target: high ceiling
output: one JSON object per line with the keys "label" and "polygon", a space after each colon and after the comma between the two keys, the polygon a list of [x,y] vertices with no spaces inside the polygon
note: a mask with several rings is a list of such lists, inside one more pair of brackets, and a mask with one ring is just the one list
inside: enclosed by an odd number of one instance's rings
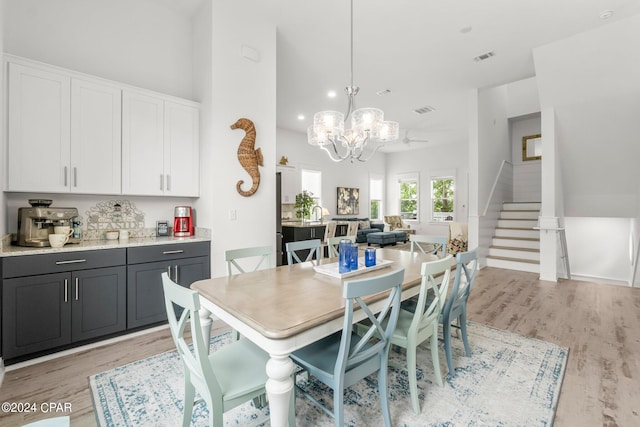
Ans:
{"label": "high ceiling", "polygon": [[[467,108],[470,90],[513,82],[535,75],[532,50],[536,47],[595,28],[640,12],[639,0],[370,0],[354,0],[354,84],[361,88],[356,100],[358,107],[379,107],[385,112],[385,119],[400,122],[401,138],[407,133],[412,138],[427,139],[430,143],[388,143],[384,150],[393,151],[466,141],[469,120]],[[305,133],[315,112],[328,109],[344,112],[346,105],[344,90],[350,79],[349,60],[349,0],[270,0],[256,2],[256,10],[277,25],[277,126]],[[472,58],[492,51],[496,55],[480,63]],[[427,106],[433,107],[435,111],[420,115],[412,110]],[[330,89],[338,94],[333,100],[326,97]],[[607,10],[614,12],[608,19],[600,17]],[[382,97],[375,92],[391,90]],[[300,114],[305,116],[304,120],[297,119]]]}

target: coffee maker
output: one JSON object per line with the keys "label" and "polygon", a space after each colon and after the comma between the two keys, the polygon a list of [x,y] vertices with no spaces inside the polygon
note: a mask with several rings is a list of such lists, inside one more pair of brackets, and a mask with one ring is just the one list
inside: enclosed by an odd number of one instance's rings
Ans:
{"label": "coffee maker", "polygon": [[78,212],[77,208],[54,208],[50,207],[52,201],[47,199],[29,199],[30,207],[18,208],[18,225],[17,236],[15,244],[19,246],[40,247],[49,247],[49,234],[54,233],[54,226],[71,226],[74,218],[78,217]]}
{"label": "coffee maker", "polygon": [[186,237],[194,235],[193,212],[190,206],[176,206],[174,210],[174,220],[173,235],[176,237]]}

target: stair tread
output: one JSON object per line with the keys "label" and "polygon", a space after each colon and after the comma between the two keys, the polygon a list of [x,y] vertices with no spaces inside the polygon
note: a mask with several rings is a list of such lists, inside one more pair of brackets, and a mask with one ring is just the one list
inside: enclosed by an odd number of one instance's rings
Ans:
{"label": "stair tread", "polygon": [[495,228],[497,229],[510,230],[534,230],[533,228],[517,227],[501,227],[499,226]]}
{"label": "stair tread", "polygon": [[531,264],[539,264],[539,261],[533,260],[522,259],[507,257],[489,255],[488,254],[487,258],[506,261],[519,262]]}
{"label": "stair tread", "polygon": [[528,238],[522,237],[502,236],[495,236],[494,234],[493,239],[508,239],[512,240],[531,241],[538,241],[539,243],[540,239],[538,238]]}
{"label": "stair tread", "polygon": [[538,221],[537,217],[536,219],[530,218],[505,218],[501,217],[497,219],[501,221],[533,221],[537,222]]}
{"label": "stair tread", "polygon": [[491,245],[490,248],[505,250],[523,251],[528,252],[540,252],[539,249],[531,248],[527,248],[515,247],[507,246]]}
{"label": "stair tread", "polygon": [[540,212],[540,210],[532,209],[504,209],[499,212]]}

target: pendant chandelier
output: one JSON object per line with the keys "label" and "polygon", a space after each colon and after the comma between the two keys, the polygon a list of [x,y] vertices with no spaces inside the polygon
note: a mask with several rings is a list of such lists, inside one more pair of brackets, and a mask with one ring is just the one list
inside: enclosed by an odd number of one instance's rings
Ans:
{"label": "pendant chandelier", "polygon": [[[399,139],[399,126],[397,122],[391,121],[384,121],[384,114],[382,110],[375,108],[365,108],[355,109],[355,99],[360,87],[353,85],[353,0],[351,0],[350,51],[350,85],[344,88],[348,99],[346,115],[336,111],[321,111],[314,115],[313,123],[307,130],[308,141],[310,145],[317,146],[325,151],[333,161],[340,162],[349,159],[352,163],[356,160],[362,162],[368,161],[385,142]],[[351,119],[351,127],[345,130],[345,120]],[[371,148],[366,156],[364,156],[365,148]]]}

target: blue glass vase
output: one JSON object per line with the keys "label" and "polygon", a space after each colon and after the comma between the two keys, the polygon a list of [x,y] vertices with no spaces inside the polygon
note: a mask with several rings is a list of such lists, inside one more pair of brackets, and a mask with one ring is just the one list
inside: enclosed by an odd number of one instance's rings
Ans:
{"label": "blue glass vase", "polygon": [[350,255],[351,251],[351,241],[347,239],[340,240],[338,248],[339,252],[339,273],[342,274],[351,271],[351,259]]}
{"label": "blue glass vase", "polygon": [[358,269],[358,248],[357,244],[353,243],[351,243],[350,252],[350,269],[353,271]]}

